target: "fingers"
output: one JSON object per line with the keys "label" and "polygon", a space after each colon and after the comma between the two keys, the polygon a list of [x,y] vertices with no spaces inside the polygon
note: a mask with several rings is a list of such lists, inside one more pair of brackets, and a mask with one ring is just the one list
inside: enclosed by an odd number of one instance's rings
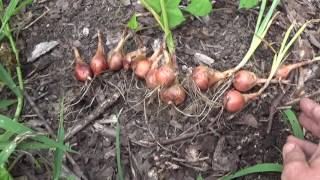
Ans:
{"label": "fingers", "polygon": [[283,159],[284,169],[282,173],[281,179],[284,180],[290,180],[297,179],[301,179],[302,172],[305,172],[309,167],[304,153],[300,147],[293,143],[288,142],[288,143],[285,144],[283,148]]}
{"label": "fingers", "polygon": [[307,162],[306,157],[304,153],[300,147],[293,143],[289,143],[289,142],[285,144],[283,148],[283,155],[284,165],[287,165],[291,163],[301,163],[302,165],[306,165],[307,168]]}
{"label": "fingers", "polygon": [[317,149],[317,145],[305,140],[302,140],[293,136],[288,136],[287,141],[288,143],[292,143],[296,145],[304,152],[307,157],[308,158],[312,156],[315,152]]}
{"label": "fingers", "polygon": [[316,121],[316,123],[319,123],[320,119],[320,105],[316,103],[317,102],[311,100],[307,98],[303,98],[300,102],[300,106],[302,111],[311,119]]}
{"label": "fingers", "polygon": [[299,120],[302,126],[312,133],[314,135],[318,137],[320,137],[320,126],[312,119],[308,116],[307,116],[305,112],[304,112],[299,115]]}

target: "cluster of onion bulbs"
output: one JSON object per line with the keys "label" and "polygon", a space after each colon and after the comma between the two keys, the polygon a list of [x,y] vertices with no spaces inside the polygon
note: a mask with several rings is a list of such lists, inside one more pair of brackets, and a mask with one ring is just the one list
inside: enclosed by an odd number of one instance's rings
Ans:
{"label": "cluster of onion bulbs", "polygon": [[[233,82],[233,89],[226,92],[224,96],[224,108],[229,112],[236,112],[240,110],[244,107],[247,102],[258,97],[261,94],[257,92],[253,93],[244,93],[255,87],[255,86],[263,84],[267,82],[268,79],[260,78],[253,72],[246,70],[240,70],[235,73],[233,69],[222,72],[213,69],[206,66],[201,65],[193,68],[191,77],[194,83],[200,91],[207,91],[211,87],[215,85],[234,74]],[[315,62],[315,60],[306,60],[295,64],[283,65],[279,67],[275,74],[275,78],[270,82],[275,82],[277,83],[283,80],[287,79],[291,71],[299,67]]]}
{"label": "cluster of onion bulbs", "polygon": [[[116,47],[107,54],[106,55],[101,32],[98,32],[98,46],[95,54],[91,59],[90,64],[87,64],[81,57],[77,48],[74,47],[75,63],[75,76],[77,80],[84,82],[90,80],[95,76],[98,76],[107,70],[114,71],[118,71],[122,69],[128,70],[132,70],[138,79],[145,80],[147,88],[152,89],[159,88],[162,101],[168,104],[180,105],[186,100],[186,92],[182,85],[179,82],[177,78],[176,67],[175,57],[169,53],[163,46],[158,49],[149,57],[146,56],[147,52],[147,48],[143,47],[131,52],[124,54],[123,47],[128,37],[128,35],[125,30],[122,36]],[[160,61],[164,59],[164,64]]]}
{"label": "cluster of onion bulbs", "polygon": [[[124,54],[123,47],[129,36],[125,30],[121,38],[116,47],[107,54],[106,53],[104,47],[101,32],[98,33],[98,44],[96,53],[92,58],[89,65],[82,59],[76,47],[74,48],[75,60],[75,75],[78,80],[83,81],[91,80],[93,76],[98,76],[106,70],[117,71],[121,69],[132,70],[137,77],[138,78],[145,81],[147,88],[152,89],[160,88],[160,96],[163,101],[168,104],[180,105],[186,100],[186,91],[177,79],[177,65],[174,54],[169,54],[165,47],[163,46],[158,49],[149,57],[146,56],[147,48],[143,47],[131,52]],[[191,78],[196,86],[201,91],[206,91],[211,87],[217,85],[234,74],[233,83],[233,89],[225,93],[224,100],[224,107],[229,112],[236,112],[242,109],[248,101],[258,97],[260,93],[251,93],[247,94],[243,93],[250,90],[257,85],[266,83],[268,79],[260,78],[253,72],[246,70],[235,71],[234,68],[223,72],[202,65],[195,67],[192,71]],[[294,64],[284,65],[279,68],[275,74],[275,81],[278,82],[287,78],[289,74],[292,70],[315,61],[313,60],[309,60]]]}

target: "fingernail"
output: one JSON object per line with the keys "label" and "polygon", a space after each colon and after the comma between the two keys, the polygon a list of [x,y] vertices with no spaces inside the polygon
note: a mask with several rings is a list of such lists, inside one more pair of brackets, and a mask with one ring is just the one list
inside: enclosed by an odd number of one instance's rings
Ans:
{"label": "fingernail", "polygon": [[286,154],[292,151],[292,149],[293,151],[296,145],[291,143],[287,143],[287,145],[286,143],[283,149],[283,153]]}

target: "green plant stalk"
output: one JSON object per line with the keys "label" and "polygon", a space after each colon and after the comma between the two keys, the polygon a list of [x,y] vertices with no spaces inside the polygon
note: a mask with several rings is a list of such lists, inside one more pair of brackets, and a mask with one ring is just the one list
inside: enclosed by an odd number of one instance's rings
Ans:
{"label": "green plant stalk", "polygon": [[231,175],[225,176],[220,179],[223,180],[229,180],[233,179],[247,175],[255,173],[268,172],[282,172],[283,168],[284,167],[280,164],[274,163],[261,163],[263,164],[259,164],[249,167],[245,168]]}
{"label": "green plant stalk", "polygon": [[291,130],[292,130],[294,136],[301,139],[304,139],[304,134],[301,126],[294,112],[290,109],[287,109],[283,111],[284,115],[285,115],[288,122],[291,126]]}
{"label": "green plant stalk", "polygon": [[122,109],[121,109],[117,117],[117,121],[116,134],[116,157],[118,173],[118,176],[120,180],[124,180],[123,171],[121,163],[121,157],[120,140],[120,132],[119,117],[121,113]]}
{"label": "green plant stalk", "polygon": [[316,21],[314,20],[312,21],[308,21],[300,27],[300,28],[291,40],[287,43],[291,32],[294,26],[292,23],[291,25],[286,32],[279,51],[278,53],[274,55],[273,61],[270,73],[265,84],[264,85],[259,91],[259,92],[257,93],[262,94],[264,90],[268,87],[273,77],[276,73],[281,64],[286,60],[285,56],[286,56],[288,51],[307,26],[309,24],[312,22]]}
{"label": "green plant stalk", "polygon": [[157,22],[160,26],[163,31],[165,31],[164,25],[161,23],[161,19],[160,17],[147,2],[144,1],[146,0],[140,0],[140,1],[146,9],[150,12],[151,12],[151,13],[154,17]]}
{"label": "green plant stalk", "polygon": [[262,0],[260,8],[261,8],[259,12],[259,14],[255,29],[255,35],[258,31],[262,20],[266,5],[267,1],[268,0]]}
{"label": "green plant stalk", "polygon": [[277,14],[277,12],[273,17],[272,15],[275,9],[279,3],[281,1],[277,0],[274,0],[267,14],[263,20],[262,21],[262,16],[263,16],[266,4],[266,0],[264,0],[261,5],[261,7],[258,18],[255,30],[255,34],[253,38],[250,46],[249,49],[244,57],[238,65],[233,69],[233,73],[236,72],[242,68],[249,60],[262,41],[262,40],[266,34],[271,25]]}
{"label": "green plant stalk", "polygon": [[172,33],[169,27],[168,18],[166,9],[164,0],[160,0],[160,4],[163,17],[164,26],[164,30],[166,39],[167,46],[169,51],[171,55],[175,52],[175,48],[173,40]]}
{"label": "green plant stalk", "polygon": [[274,15],[267,25],[268,26],[264,29],[266,30],[262,32],[260,36],[258,35],[260,34],[254,34],[254,36],[251,44],[248,51],[247,52],[244,57],[238,65],[234,68],[234,72],[236,72],[240,70],[249,60],[259,46],[266,34],[273,21],[278,13]]}
{"label": "green plant stalk", "polygon": [[[16,70],[17,76],[18,78],[19,88],[23,93],[24,88],[24,84],[22,74],[20,61],[19,57],[19,53],[16,47],[16,44],[12,36],[10,27],[8,23],[4,25],[3,33],[8,39],[13,52],[15,54],[16,60],[16,65],[17,63]],[[17,105],[13,120],[13,121],[17,121],[20,117],[22,110],[23,107],[24,97],[22,93],[21,96],[18,96],[17,99]],[[2,141],[6,141],[12,137],[13,133],[8,131],[4,132],[6,133],[0,135],[1,142]],[[3,7],[2,0],[0,6],[0,11],[3,12]]]}
{"label": "green plant stalk", "polygon": [[[6,24],[5,26],[4,33],[7,37],[10,43],[12,50],[14,53],[16,58],[16,62],[17,66],[16,67],[16,71],[18,79],[19,87],[21,91],[22,92],[23,92],[24,88],[24,84],[22,74],[20,61],[19,57],[19,53],[16,47],[16,44],[12,36],[11,31],[9,25],[10,24]],[[17,105],[16,112],[15,112],[13,120],[16,121],[19,119],[22,111],[24,98],[22,93],[22,96],[17,97],[18,102]]]}

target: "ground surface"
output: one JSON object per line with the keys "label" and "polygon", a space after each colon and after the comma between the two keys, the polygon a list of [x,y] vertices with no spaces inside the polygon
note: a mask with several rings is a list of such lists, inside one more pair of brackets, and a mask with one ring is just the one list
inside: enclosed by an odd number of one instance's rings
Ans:
{"label": "ground surface", "polygon": [[[266,134],[271,104],[282,91],[278,86],[271,86],[261,101],[253,101],[239,114],[220,113],[220,109],[205,105],[204,101],[194,96],[186,78],[191,68],[198,64],[195,60],[194,53],[202,53],[214,59],[213,67],[220,70],[225,70],[238,64],[245,54],[252,38],[258,10],[237,10],[238,1],[219,1],[214,4],[214,10],[207,19],[189,19],[173,32],[177,41],[177,55],[180,68],[180,80],[188,91],[190,96],[185,104],[177,107],[186,114],[179,113],[177,109],[160,104],[156,95],[146,98],[146,89],[143,83],[135,79],[130,72],[106,73],[88,85],[76,81],[73,74],[73,58],[72,46],[77,46],[86,62],[94,55],[97,42],[96,33],[99,28],[106,35],[108,48],[112,48],[119,37],[125,24],[137,5],[125,6],[114,0],[95,1],[91,0],[54,0],[36,3],[26,10],[31,10],[33,20],[49,8],[51,11],[33,25],[19,33],[18,45],[23,59],[26,89],[54,130],[58,127],[59,99],[65,95],[66,111],[65,123],[68,131],[83,120],[108,98],[115,96],[120,96],[116,102],[99,116],[97,122],[91,124],[71,138],[69,144],[80,153],[71,155],[81,170],[75,170],[71,162],[65,162],[75,172],[83,172],[88,179],[116,179],[115,142],[115,124],[114,116],[121,111],[120,121],[122,146],[121,150],[122,162],[128,179],[194,179],[200,172],[206,179],[212,179],[247,166],[265,162],[281,163],[281,149],[290,130],[279,110],[274,116],[271,132]],[[247,68],[260,74],[266,76],[273,56],[272,51],[264,44],[259,49],[252,60],[248,63]],[[283,33],[291,22],[287,17],[287,11],[282,5],[280,14],[271,28],[266,40],[276,48],[280,44]],[[13,171],[15,176],[26,175],[39,179],[49,177],[47,168],[30,170],[30,162],[27,158],[22,160]],[[55,49],[31,63],[26,62],[34,47],[41,42],[55,40],[61,42]],[[34,128],[45,131],[40,121],[26,102],[22,120]],[[147,46],[151,47],[155,39],[163,36],[157,29],[149,29],[139,33]],[[280,174],[266,174],[247,176],[241,179],[279,179]],[[316,77],[306,82],[307,94],[319,88]],[[35,151],[36,157],[43,157],[50,162],[53,154],[42,154]],[[294,88],[290,88],[282,102],[286,102],[291,99]],[[125,49],[135,49],[135,43],[131,40]],[[153,23],[152,18],[144,17],[142,23]],[[207,97],[212,97],[213,92],[207,92]],[[316,18],[311,12],[308,16]],[[187,137],[181,140],[176,137]],[[290,60],[295,59],[292,54]],[[320,50],[314,47],[314,51]]]}

